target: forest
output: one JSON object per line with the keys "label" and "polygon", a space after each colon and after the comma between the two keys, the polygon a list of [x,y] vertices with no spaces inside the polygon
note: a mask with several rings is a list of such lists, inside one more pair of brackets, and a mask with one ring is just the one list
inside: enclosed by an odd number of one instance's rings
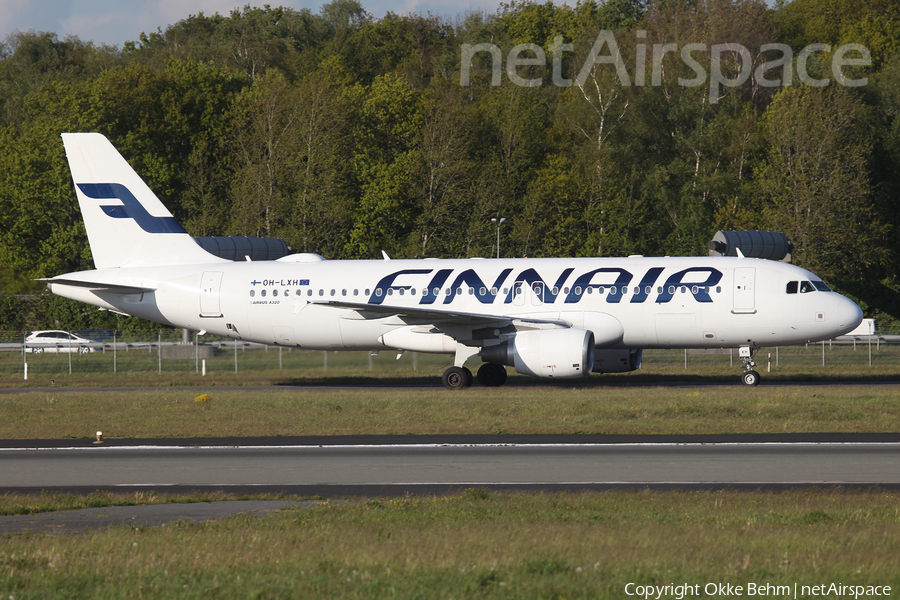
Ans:
{"label": "forest", "polygon": [[[371,15],[355,0],[334,0],[317,11],[247,6],[228,15],[193,15],[117,48],[47,32],[13,32],[0,45],[0,329],[138,327],[136,322],[50,296],[31,280],[94,267],[59,134],[94,130],[108,137],[191,234],[281,237],[297,252],[316,252],[328,259],[379,259],[383,249],[393,258],[497,256],[497,229],[490,218],[507,218],[499,233],[501,256],[705,255],[707,243],[720,228],[783,231],[793,244],[794,262],[815,272],[884,323],[900,318],[898,271],[900,229],[900,4],[894,0],[795,0],[768,5],[761,0],[579,0],[576,5],[512,1],[492,13]],[[609,64],[609,43],[597,54],[598,39],[614,39],[622,64]],[[715,91],[699,81],[700,73],[722,72],[724,81]],[[867,51],[848,54],[838,63],[845,43]]]}

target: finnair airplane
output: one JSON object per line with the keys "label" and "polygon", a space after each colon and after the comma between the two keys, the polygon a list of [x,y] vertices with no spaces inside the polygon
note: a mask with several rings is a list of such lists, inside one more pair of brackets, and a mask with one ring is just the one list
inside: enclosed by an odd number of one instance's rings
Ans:
{"label": "finnair airplane", "polygon": [[639,367],[643,348],[739,348],[745,385],[758,385],[760,378],[752,358],[759,347],[808,343],[848,333],[860,324],[863,314],[854,302],[834,292],[812,272],[786,263],[743,257],[596,258],[400,260],[329,261],[316,254],[296,254],[272,261],[231,261],[208,253],[189,235],[106,138],[93,132],[62,135],[96,269],[44,279],[53,293],[105,309],[173,326],[259,343],[319,350],[394,350],[449,354],[455,358],[441,379],[448,389],[466,389],[474,379],[465,362],[480,358],[477,381],[484,386],[502,386],[510,365],[519,373],[546,378],[580,378],[592,373],[628,372]]}

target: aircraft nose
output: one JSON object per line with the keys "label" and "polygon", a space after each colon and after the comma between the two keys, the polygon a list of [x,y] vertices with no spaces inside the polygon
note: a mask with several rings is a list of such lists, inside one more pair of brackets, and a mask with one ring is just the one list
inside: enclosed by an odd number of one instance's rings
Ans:
{"label": "aircraft nose", "polygon": [[838,309],[839,327],[848,332],[859,326],[863,318],[863,313],[859,306],[851,300],[845,297],[841,297]]}

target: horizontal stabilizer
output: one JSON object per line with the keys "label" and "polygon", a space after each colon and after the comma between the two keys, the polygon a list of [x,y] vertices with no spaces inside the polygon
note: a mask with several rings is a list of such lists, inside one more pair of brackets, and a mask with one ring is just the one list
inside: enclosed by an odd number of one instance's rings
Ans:
{"label": "horizontal stabilizer", "polygon": [[52,284],[57,284],[85,288],[97,291],[106,291],[118,294],[141,294],[155,291],[155,288],[142,287],[108,283],[98,282],[68,278],[58,278],[43,278],[34,280]]}

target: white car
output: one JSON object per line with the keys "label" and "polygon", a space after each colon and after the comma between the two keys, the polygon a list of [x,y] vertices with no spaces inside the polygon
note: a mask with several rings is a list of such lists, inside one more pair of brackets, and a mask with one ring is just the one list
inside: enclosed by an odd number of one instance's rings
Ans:
{"label": "white car", "polygon": [[25,349],[34,353],[49,352],[76,352],[85,353],[97,351],[99,344],[93,341],[65,331],[55,330],[33,331],[25,340]]}

